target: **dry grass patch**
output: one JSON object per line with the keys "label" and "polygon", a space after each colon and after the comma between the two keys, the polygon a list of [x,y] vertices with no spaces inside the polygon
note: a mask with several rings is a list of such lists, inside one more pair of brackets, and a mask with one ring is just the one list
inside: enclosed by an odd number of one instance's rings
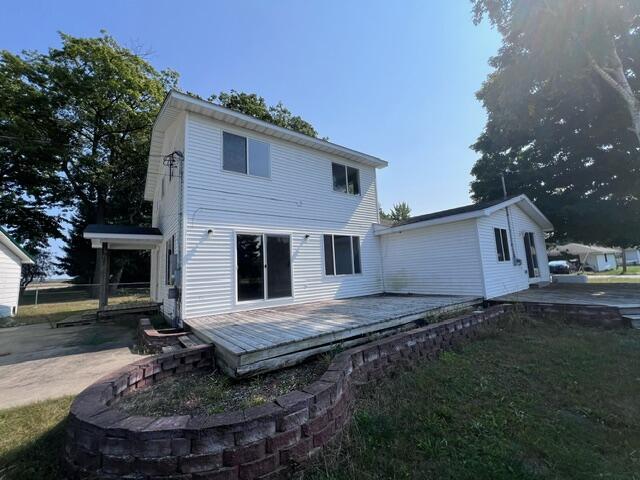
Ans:
{"label": "dry grass patch", "polygon": [[157,416],[212,414],[248,408],[270,402],[279,396],[310,384],[325,372],[330,362],[331,355],[323,355],[294,367],[244,380],[233,380],[218,371],[208,372],[198,372],[167,378],[148,388],[134,392],[118,402],[116,406],[131,414]]}

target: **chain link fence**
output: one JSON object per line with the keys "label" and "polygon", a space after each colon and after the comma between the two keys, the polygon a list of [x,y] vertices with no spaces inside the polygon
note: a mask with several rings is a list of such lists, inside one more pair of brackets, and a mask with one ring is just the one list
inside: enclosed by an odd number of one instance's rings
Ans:
{"label": "chain link fence", "polygon": [[[79,307],[90,309],[98,307],[99,284],[75,284],[63,282],[52,282],[29,285],[21,294],[19,306],[37,308],[47,305],[75,303]],[[109,304],[137,303],[150,301],[150,284],[146,282],[137,282],[133,283],[125,283],[109,284]]]}

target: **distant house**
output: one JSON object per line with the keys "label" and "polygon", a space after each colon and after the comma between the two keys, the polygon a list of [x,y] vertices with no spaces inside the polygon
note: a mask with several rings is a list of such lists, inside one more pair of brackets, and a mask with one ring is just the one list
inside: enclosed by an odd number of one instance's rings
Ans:
{"label": "distant house", "polygon": [[23,264],[32,264],[33,260],[30,256],[5,230],[0,227],[0,317],[14,316],[17,312],[20,287],[20,282],[22,267]]}
{"label": "distant house", "polygon": [[292,131],[172,90],[165,101],[153,125],[144,199],[153,203],[152,227],[141,230],[137,227],[89,227],[84,233],[98,249],[138,248],[151,250],[151,298],[162,303],[162,313],[175,323],[202,324],[216,315],[392,292],[461,295],[490,298],[549,281],[544,233],[554,227],[525,195],[416,217],[395,225],[382,225],[379,220],[377,170],[388,166],[386,161],[368,154]]}
{"label": "distant house", "polygon": [[583,268],[587,270],[591,270],[597,272],[612,270],[616,268],[618,264],[616,257],[620,252],[614,248],[605,247],[593,245],[587,245],[576,243],[568,243],[563,245],[558,245],[550,249],[548,252],[549,257],[573,256],[578,258]]}
{"label": "distant house", "polygon": [[630,249],[625,249],[624,253],[627,265],[640,265],[640,249],[636,248],[628,248]]}

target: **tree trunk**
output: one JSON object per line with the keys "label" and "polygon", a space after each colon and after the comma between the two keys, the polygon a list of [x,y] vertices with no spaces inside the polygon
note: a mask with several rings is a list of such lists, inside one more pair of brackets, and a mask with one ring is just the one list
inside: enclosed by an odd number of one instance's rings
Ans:
{"label": "tree trunk", "polygon": [[627,272],[627,262],[625,253],[625,249],[623,247],[622,252],[622,274],[626,274]]}
{"label": "tree trunk", "polygon": [[120,266],[113,277],[111,284],[110,291],[112,296],[116,294],[121,278],[123,274],[124,267]]}
{"label": "tree trunk", "polygon": [[639,146],[640,144],[640,102],[636,101],[634,107],[628,107],[632,117],[632,123],[633,127],[631,129],[635,134],[637,138]]}
{"label": "tree trunk", "polygon": [[618,53],[614,38],[612,37],[610,41],[610,51],[607,59],[606,64],[602,65],[597,62],[590,52],[586,52],[592,67],[595,71],[620,97],[624,101],[631,119],[631,127],[628,129],[633,132],[637,138],[638,146],[640,146],[640,101],[631,87],[623,64]]}

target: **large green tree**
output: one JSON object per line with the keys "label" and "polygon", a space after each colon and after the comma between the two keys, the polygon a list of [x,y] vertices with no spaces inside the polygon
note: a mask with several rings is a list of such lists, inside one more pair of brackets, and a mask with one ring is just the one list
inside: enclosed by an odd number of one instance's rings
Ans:
{"label": "large green tree", "polygon": [[[79,223],[111,223],[123,217],[134,223],[149,223],[149,208],[143,203],[141,186],[146,168],[150,128],[166,92],[176,84],[177,76],[173,71],[158,71],[141,56],[121,46],[107,34],[94,38],[79,38],[61,34],[62,45],[45,53],[25,52],[19,56],[6,51],[2,52],[2,80],[21,101],[13,101],[6,116],[6,127],[17,133],[24,124],[35,123],[21,137],[16,133],[12,136],[11,157],[21,159],[25,165],[33,164],[33,180],[17,182],[10,188],[12,199],[33,202],[43,217],[40,222],[50,236],[60,236],[63,228],[48,213],[46,208],[60,203],[75,209],[82,218]],[[72,270],[66,273],[88,277],[87,270],[93,269],[93,281],[98,282],[100,261],[84,261],[84,272]],[[28,222],[14,213],[4,223],[24,229]],[[37,191],[38,181],[46,195],[33,200],[29,190]],[[67,250],[67,260],[75,253]],[[94,254],[99,258],[101,254],[99,250]]]}
{"label": "large green tree", "polygon": [[229,92],[222,92],[210,96],[208,100],[212,102],[217,103],[224,107],[246,114],[267,122],[314,137],[318,135],[313,125],[297,115],[292,114],[290,110],[280,101],[275,105],[268,106],[264,98],[254,93],[239,92],[231,89]]}
{"label": "large green tree", "polygon": [[36,85],[41,76],[19,58],[3,50],[0,54],[0,225],[6,226],[10,232],[30,253],[35,254],[46,247],[48,238],[60,238],[62,234],[60,223],[62,208],[69,201],[69,191],[59,173],[62,160],[65,156],[68,137],[66,133],[60,130],[54,117],[52,104],[56,101]]}
{"label": "large green tree", "polygon": [[387,213],[380,209],[380,218],[386,220],[395,222],[399,222],[410,218],[411,214],[411,209],[406,202],[402,201],[403,202],[394,203],[393,207]]}
{"label": "large green tree", "polygon": [[485,130],[473,147],[481,156],[473,167],[472,195],[477,201],[499,198],[502,194],[500,175],[504,173],[509,193],[527,193],[554,222],[556,240],[568,239],[619,246],[640,244],[640,124],[638,120],[640,84],[640,0],[472,0],[475,22],[487,17],[502,35],[502,47],[489,63],[495,68],[477,94],[489,114]]}

